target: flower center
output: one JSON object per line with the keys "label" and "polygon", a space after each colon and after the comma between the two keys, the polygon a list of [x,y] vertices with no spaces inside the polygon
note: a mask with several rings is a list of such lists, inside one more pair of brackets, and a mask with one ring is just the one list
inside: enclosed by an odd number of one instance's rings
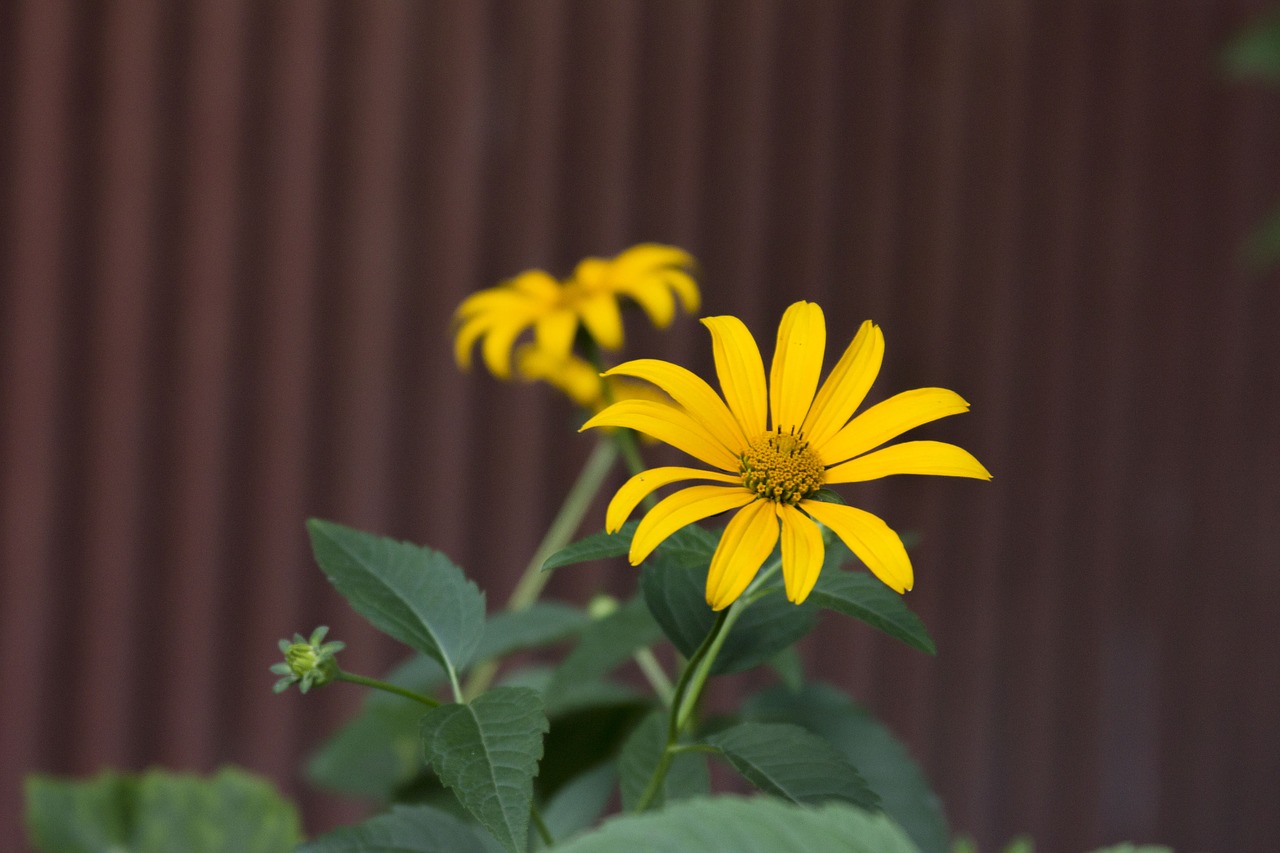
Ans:
{"label": "flower center", "polygon": [[740,455],[740,472],[744,486],[761,497],[772,501],[794,505],[820,489],[823,482],[824,468],[821,461],[801,435],[766,432],[751,442],[745,452]]}

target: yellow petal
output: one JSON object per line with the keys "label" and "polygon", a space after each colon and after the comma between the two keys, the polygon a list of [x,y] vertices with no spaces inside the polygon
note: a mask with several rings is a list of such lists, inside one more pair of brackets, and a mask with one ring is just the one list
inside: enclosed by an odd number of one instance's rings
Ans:
{"label": "yellow petal", "polygon": [[646,313],[655,327],[662,329],[670,325],[675,315],[675,300],[670,290],[659,276],[645,273],[643,278],[632,282],[626,282],[619,285],[617,290],[633,299]]}
{"label": "yellow petal", "polygon": [[607,293],[582,300],[579,304],[579,311],[585,326],[600,347],[609,350],[618,350],[623,344],[623,325],[616,299],[612,294]]}
{"label": "yellow petal", "polygon": [[639,273],[664,267],[691,267],[694,262],[693,257],[685,251],[674,246],[652,243],[644,243],[628,248],[614,258],[613,262],[619,270],[633,276]]}
{"label": "yellow petal", "polygon": [[724,402],[707,383],[691,371],[671,363],[655,359],[640,359],[623,363],[606,372],[606,376],[621,374],[645,380],[659,387],[696,419],[716,438],[729,449],[741,452],[747,448],[747,439]]}
{"label": "yellow petal", "polygon": [[908,555],[898,535],[877,516],[855,507],[809,500],[800,502],[800,508],[833,531],[876,576],[889,587],[901,594],[913,587],[913,572]]}
{"label": "yellow petal", "polygon": [[788,600],[798,604],[803,603],[816,583],[824,562],[824,545],[821,531],[817,524],[796,508],[785,503],[776,503],[775,507],[781,526],[781,544],[782,568]]}
{"label": "yellow petal", "polygon": [[630,549],[629,558],[632,565],[638,565],[666,538],[687,525],[722,512],[741,507],[755,500],[755,496],[740,486],[694,485],[676,492],[660,501],[646,514],[637,527]]}
{"label": "yellow petal", "polygon": [[965,477],[990,480],[991,475],[974,456],[956,445],[936,441],[921,440],[894,444],[856,458],[827,470],[824,479],[826,484],[860,482],[900,474],[914,474]]}
{"label": "yellow petal", "polygon": [[477,317],[463,321],[457,329],[454,344],[454,353],[456,362],[461,369],[469,369],[471,365],[473,346],[476,340],[486,332],[490,324],[487,317]]}
{"label": "yellow petal", "polygon": [[779,325],[769,381],[769,397],[772,420],[771,428],[787,432],[791,427],[800,428],[811,406],[821,371],[825,349],[825,323],[822,309],[817,304],[801,301],[789,306]]}
{"label": "yellow petal", "polygon": [[543,270],[534,269],[525,271],[506,282],[505,286],[511,288],[525,296],[536,300],[546,306],[552,306],[562,298],[563,285],[554,277]]}
{"label": "yellow petal", "polygon": [[770,501],[759,500],[743,508],[730,520],[713,555],[709,571],[706,590],[706,600],[713,610],[721,610],[735,601],[749,584],[777,543],[779,525]]}
{"label": "yellow petal", "polygon": [[876,447],[912,428],[948,416],[965,412],[969,407],[968,403],[953,391],[941,388],[921,388],[900,393],[879,403],[863,412],[842,428],[828,441],[820,445],[814,444],[815,451],[827,466],[850,459]]}
{"label": "yellow petal", "polygon": [[740,485],[742,479],[738,476],[694,468],[670,466],[655,468],[640,472],[632,477],[619,489],[610,502],[606,515],[606,531],[610,533],[617,532],[637,505],[654,490],[670,483],[687,479],[704,479]]}
{"label": "yellow petal", "polygon": [[755,340],[742,322],[734,316],[703,317],[701,322],[708,328],[712,336],[716,371],[724,398],[746,436],[753,438],[767,430],[767,397],[763,363]]}
{"label": "yellow petal", "polygon": [[846,424],[863,401],[880,370],[884,352],[884,339],[880,328],[868,320],[863,323],[854,338],[821,387],[805,420],[802,431],[813,447],[820,447]]}
{"label": "yellow petal", "polygon": [[535,325],[535,334],[538,347],[546,351],[549,355],[566,360],[571,354],[574,335],[578,325],[577,316],[569,310],[557,309],[538,319]]}
{"label": "yellow petal", "polygon": [[506,319],[493,323],[484,335],[482,346],[482,355],[486,364],[493,375],[505,380],[510,378],[510,355],[516,338],[529,324],[527,318]]}
{"label": "yellow petal", "polygon": [[698,312],[700,305],[700,292],[692,276],[682,270],[676,269],[669,269],[664,274],[664,281],[678,297],[685,312],[690,314]]}
{"label": "yellow petal", "polygon": [[604,409],[586,422],[580,430],[605,426],[630,428],[664,442],[725,471],[737,474],[740,462],[737,456],[722,444],[702,425],[676,406],[652,401],[635,399],[620,401]]}

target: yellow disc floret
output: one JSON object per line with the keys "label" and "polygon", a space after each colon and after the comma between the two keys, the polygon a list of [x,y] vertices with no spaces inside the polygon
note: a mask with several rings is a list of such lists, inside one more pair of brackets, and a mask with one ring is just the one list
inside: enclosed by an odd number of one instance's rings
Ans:
{"label": "yellow disc floret", "polygon": [[739,456],[743,486],[767,500],[794,505],[821,489],[825,467],[806,441],[794,432],[785,434],[780,432],[765,432],[750,443],[747,450]]}

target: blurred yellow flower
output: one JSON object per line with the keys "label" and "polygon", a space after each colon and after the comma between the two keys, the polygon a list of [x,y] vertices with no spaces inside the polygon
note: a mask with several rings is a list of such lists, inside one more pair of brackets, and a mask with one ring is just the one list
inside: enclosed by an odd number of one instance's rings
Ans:
{"label": "blurred yellow flower", "polygon": [[803,603],[816,583],[825,555],[819,522],[832,530],[884,583],[900,593],[913,587],[913,567],[898,535],[877,516],[857,508],[813,498],[826,485],[866,481],[896,474],[925,474],[990,479],[990,474],[970,453],[954,445],[935,441],[908,441],[881,448],[886,442],[917,426],[968,410],[968,404],[954,392],[940,388],[921,388],[898,394],[854,416],[880,370],[885,345],[880,328],[867,320],[819,389],[827,331],[820,306],[801,301],[789,307],[780,323],[768,383],[757,343],[741,321],[729,315],[702,319],[712,336],[715,365],[723,398],[694,373],[665,361],[646,359],[626,362],[606,373],[645,379],[670,395],[675,404],[633,400],[609,405],[582,427],[628,427],[657,438],[720,470],[664,466],[638,473],[620,488],[607,509],[606,530],[616,532],[638,504],[655,489],[682,480],[708,480],[721,485],[689,485],[658,502],[641,520],[631,544],[629,561],[636,566],[669,536],[687,524],[735,509],[712,558],[706,592],[707,602],[717,611],[737,600],[781,538],[782,568],[788,600]]}
{"label": "blurred yellow flower", "polygon": [[569,279],[562,283],[542,270],[525,271],[498,286],[474,293],[463,301],[454,315],[455,359],[464,370],[470,367],[473,347],[479,340],[485,364],[496,377],[510,379],[512,346],[523,331],[533,326],[537,346],[551,356],[568,357],[580,322],[603,350],[618,350],[623,344],[623,329],[618,299],[625,296],[638,304],[658,328],[666,328],[675,316],[677,298],[686,312],[697,312],[701,300],[692,275],[693,257],[679,248],[655,244],[643,244],[627,249],[613,259],[587,258],[580,262]]}
{"label": "blurred yellow flower", "polygon": [[616,401],[638,399],[669,403],[671,399],[649,383],[633,381],[620,376],[603,377],[591,363],[571,353],[563,358],[551,354],[535,344],[526,344],[517,349],[515,355],[515,367],[517,375],[528,381],[544,381],[561,391],[580,407],[594,413],[604,408],[609,400]]}

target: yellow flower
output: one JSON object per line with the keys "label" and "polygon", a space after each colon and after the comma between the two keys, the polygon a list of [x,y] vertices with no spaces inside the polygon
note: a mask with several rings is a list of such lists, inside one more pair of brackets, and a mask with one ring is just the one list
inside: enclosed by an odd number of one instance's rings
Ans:
{"label": "yellow flower", "polygon": [[603,377],[591,363],[571,353],[561,358],[548,352],[535,344],[526,344],[517,349],[515,355],[516,372],[524,379],[530,381],[544,381],[561,391],[580,407],[591,412],[597,412],[606,406],[605,382],[608,386],[608,396],[614,401],[641,399],[670,404],[671,399],[649,384],[615,376]]}
{"label": "yellow flower", "polygon": [[741,321],[729,315],[702,319],[712,336],[715,365],[724,399],[701,378],[677,365],[651,358],[626,362],[608,372],[648,380],[671,396],[676,405],[634,401],[617,402],[589,420],[583,427],[628,427],[655,437],[720,470],[665,466],[638,473],[621,487],[607,508],[606,529],[615,533],[639,503],[655,489],[682,480],[708,480],[720,485],[689,485],[658,502],[638,524],[630,550],[630,562],[637,566],[667,537],[688,524],[734,509],[712,559],[706,591],[707,602],[717,611],[737,600],[781,538],[782,567],[788,599],[801,604],[814,587],[823,562],[824,548],[819,522],[832,530],[885,584],[901,593],[913,587],[912,565],[899,537],[878,516],[854,507],[815,500],[814,493],[828,485],[866,481],[896,474],[926,474],[990,479],[990,474],[970,453],[954,445],[935,441],[909,441],[875,449],[913,427],[968,410],[968,404],[954,392],[936,387],[901,392],[852,418],[879,372],[885,346],[880,328],[867,320],[819,389],[827,330],[820,306],[802,301],[791,305],[782,318],[768,384],[757,343]]}
{"label": "yellow flower", "polygon": [[623,329],[618,299],[625,296],[640,305],[658,328],[666,328],[674,318],[677,297],[686,312],[695,312],[699,305],[699,291],[691,275],[693,257],[678,248],[654,244],[641,244],[626,250],[613,259],[586,258],[578,264],[571,278],[562,283],[542,270],[528,270],[496,287],[476,292],[463,301],[455,313],[455,357],[460,368],[470,368],[472,347],[480,340],[484,361],[494,375],[508,380],[513,343],[525,329],[533,327],[537,345],[549,354],[568,357],[580,322],[603,349],[618,350],[623,344]]}

